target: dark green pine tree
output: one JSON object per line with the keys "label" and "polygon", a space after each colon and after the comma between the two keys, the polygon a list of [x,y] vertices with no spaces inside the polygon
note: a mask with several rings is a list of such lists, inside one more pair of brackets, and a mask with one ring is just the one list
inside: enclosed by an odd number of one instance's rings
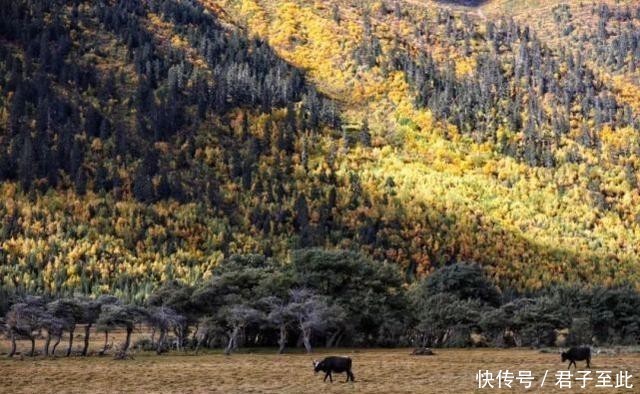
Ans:
{"label": "dark green pine tree", "polygon": [[304,248],[310,246],[310,239],[311,237],[309,225],[310,219],[309,210],[306,198],[304,194],[300,194],[295,204],[295,211],[294,226],[298,233],[300,237],[300,247]]}
{"label": "dark green pine tree", "polygon": [[34,178],[35,162],[35,156],[31,139],[31,136],[27,133],[25,133],[22,146],[18,167],[18,177],[22,187],[25,191],[30,189]]}
{"label": "dark green pine tree", "polygon": [[221,204],[222,200],[220,193],[220,185],[216,179],[212,179],[211,181],[207,183],[207,197],[212,208],[219,208]]}
{"label": "dark green pine tree", "polygon": [[75,176],[74,185],[76,193],[81,196],[86,194],[87,188],[87,177],[85,171],[82,167],[80,167],[77,172]]}
{"label": "dark green pine tree", "polygon": [[10,178],[13,168],[7,147],[0,147],[0,181],[2,181]]}
{"label": "dark green pine tree", "polygon": [[73,142],[69,160],[69,171],[71,175],[75,175],[82,164],[84,156],[84,148],[82,142],[76,138]]}
{"label": "dark green pine tree", "polygon": [[139,168],[136,172],[134,179],[133,187],[133,191],[134,197],[138,200],[142,202],[151,202],[154,200],[155,196],[153,185],[151,177],[143,168]]}
{"label": "dark green pine tree", "polygon": [[108,172],[104,165],[100,164],[96,169],[94,183],[94,191],[99,192],[105,192],[110,190],[112,186],[112,183],[109,178]]}
{"label": "dark green pine tree", "polygon": [[167,199],[171,197],[171,188],[166,171],[162,171],[159,180],[156,192],[157,197],[160,199]]}
{"label": "dark green pine tree", "polygon": [[243,111],[242,121],[241,138],[242,142],[243,142],[247,141],[250,135],[250,131],[249,118],[248,111]]}

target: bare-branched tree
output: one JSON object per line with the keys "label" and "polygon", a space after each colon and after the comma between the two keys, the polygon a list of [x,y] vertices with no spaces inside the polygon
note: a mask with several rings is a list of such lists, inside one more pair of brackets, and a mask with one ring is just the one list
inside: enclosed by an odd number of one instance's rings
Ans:
{"label": "bare-branched tree", "polygon": [[228,343],[225,349],[225,354],[228,355],[234,350],[238,348],[238,338],[247,325],[258,322],[263,319],[263,314],[256,309],[247,305],[241,305],[236,305],[226,309],[222,312],[225,317],[226,325],[227,326],[226,333],[228,337]]}
{"label": "bare-branched tree", "polygon": [[47,304],[47,311],[51,314],[53,318],[58,320],[62,325],[62,330],[69,332],[69,341],[66,353],[67,358],[71,355],[73,340],[76,324],[82,320],[83,316],[83,308],[78,300],[69,298],[66,298],[53,301]]}
{"label": "bare-branched tree", "polygon": [[[186,318],[170,308],[163,306],[158,306],[156,307],[151,307],[148,312],[147,320],[150,326],[159,332],[159,337],[156,346],[156,352],[159,354],[166,350],[166,337],[168,332],[172,330],[180,332],[185,325]],[[180,341],[183,335],[178,335],[178,341]]]}
{"label": "bare-branched tree", "polygon": [[51,313],[45,312],[41,317],[41,327],[47,331],[47,335],[45,341],[43,349],[43,353],[46,357],[50,355],[50,344],[52,339],[56,338],[53,350],[51,354],[54,355],[55,353],[55,348],[59,343],[63,334],[65,327],[65,322],[61,319],[53,316]]}
{"label": "bare-branched tree", "polygon": [[[109,305],[121,305],[121,301],[117,297],[110,295],[102,295],[96,300],[100,307],[100,309],[98,312],[98,317],[95,319],[97,324],[101,313],[104,306]],[[110,346],[108,342],[109,338],[109,330],[108,326],[99,326],[97,331],[104,331],[105,336],[103,348],[100,354],[105,354]],[[88,337],[85,337],[85,342],[88,342]]]}
{"label": "bare-branched tree", "polygon": [[278,350],[278,354],[284,353],[288,337],[288,332],[293,322],[293,317],[290,313],[287,302],[281,299],[282,298],[272,296],[264,299],[263,301],[267,306],[268,310],[267,321],[276,327],[279,331],[278,342],[279,347]]}
{"label": "bare-branched tree", "polygon": [[197,344],[197,336],[199,319],[202,315],[201,305],[195,302],[193,298],[194,287],[177,281],[171,281],[166,283],[151,294],[146,303],[151,307],[158,307],[163,306],[169,308],[179,315],[183,317],[181,324],[172,325],[172,329],[177,337],[176,347],[181,350],[186,342],[190,331],[193,327],[193,339]]}
{"label": "bare-branched tree", "polygon": [[286,308],[286,313],[293,317],[295,323],[300,330],[305,348],[308,353],[312,352],[311,340],[313,333],[321,333],[342,319],[343,311],[339,306],[330,306],[325,297],[318,296],[308,289],[303,288],[290,290],[290,301]]}
{"label": "bare-branched tree", "polygon": [[108,304],[103,306],[98,321],[98,327],[100,330],[109,331],[120,327],[126,329],[126,338],[119,351],[124,354],[128,351],[131,341],[131,336],[134,330],[135,324],[146,318],[147,314],[143,308],[133,305],[126,305]]}
{"label": "bare-branched tree", "polygon": [[6,317],[6,326],[11,342],[11,349],[8,357],[15,355],[17,349],[16,342],[19,339],[27,339],[31,341],[31,356],[35,355],[35,340],[37,336],[42,328],[42,324],[45,319],[46,314],[44,302],[40,298],[34,297],[29,297],[22,302],[14,304],[11,308]]}

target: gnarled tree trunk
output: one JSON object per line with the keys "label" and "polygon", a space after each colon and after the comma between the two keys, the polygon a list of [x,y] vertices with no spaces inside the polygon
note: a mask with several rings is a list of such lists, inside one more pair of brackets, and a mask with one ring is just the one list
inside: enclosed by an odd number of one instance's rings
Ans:
{"label": "gnarled tree trunk", "polygon": [[203,338],[198,338],[196,344],[195,350],[195,354],[198,355],[198,354],[201,344],[205,342],[206,338],[206,336],[201,337]]}
{"label": "gnarled tree trunk", "polygon": [[160,333],[156,348],[156,352],[158,355],[162,353],[164,347],[164,343],[166,334],[166,330],[162,329],[161,328]]}
{"label": "gnarled tree trunk", "polygon": [[84,339],[84,346],[82,352],[82,356],[87,356],[89,346],[90,336],[90,330],[92,326],[91,322],[85,326]]}
{"label": "gnarled tree trunk", "polygon": [[176,336],[176,350],[179,351],[186,351],[186,347],[184,346],[185,340],[185,336],[184,332],[182,328],[178,326],[176,326],[173,331]]}
{"label": "gnarled tree trunk", "polygon": [[103,349],[103,353],[107,353],[106,352],[108,349],[108,339],[109,333],[106,329],[105,331],[105,339]]}
{"label": "gnarled tree trunk", "polygon": [[43,351],[46,358],[47,357],[49,356],[49,350],[51,339],[51,333],[49,332],[47,332],[47,336],[45,342]]}
{"label": "gnarled tree trunk", "polygon": [[152,328],[151,339],[151,346],[154,347],[156,346],[155,338],[156,332],[156,328],[154,327]]}
{"label": "gnarled tree trunk", "polygon": [[51,352],[52,357],[53,356],[55,356],[55,352],[57,347],[61,340],[61,334],[59,334],[56,339],[56,342],[55,342]]}
{"label": "gnarled tree trunk", "polygon": [[326,345],[327,348],[331,348],[332,347],[337,346],[337,342],[340,336],[342,331],[340,330],[338,330],[335,332],[327,338]]}
{"label": "gnarled tree trunk", "polygon": [[[192,336],[192,343],[197,345],[198,339],[198,335],[199,324],[197,323],[196,322]],[[184,327],[182,328],[183,334],[185,337],[185,339],[188,335],[189,329],[188,324],[185,323]]]}
{"label": "gnarled tree trunk", "polygon": [[286,345],[287,339],[287,329],[286,325],[281,325],[280,328],[280,333],[278,343],[279,345],[278,354],[280,354],[284,353],[284,350]]}
{"label": "gnarled tree trunk", "polygon": [[12,331],[11,336],[11,350],[8,355],[8,357],[12,357],[15,355],[17,346],[16,345],[16,339],[14,334]]}
{"label": "gnarled tree trunk", "polygon": [[69,357],[71,354],[73,343],[73,338],[75,327],[74,327],[70,329],[69,334],[69,342],[66,354],[66,357]]}
{"label": "gnarled tree trunk", "polygon": [[240,327],[235,326],[229,335],[229,341],[224,353],[226,354],[224,355],[230,355],[232,350],[236,348],[236,344],[237,338],[240,332]]}
{"label": "gnarled tree trunk", "polygon": [[126,338],[125,343],[123,347],[122,351],[125,352],[127,351],[130,345],[131,335],[133,331],[133,327],[127,327],[126,333]]}
{"label": "gnarled tree trunk", "polygon": [[35,356],[35,339],[34,337],[30,337],[31,345],[31,349],[30,356]]}
{"label": "gnarled tree trunk", "polygon": [[311,353],[312,349],[310,340],[311,334],[311,330],[307,328],[303,327],[301,328],[301,332],[303,339],[303,343],[307,353]]}

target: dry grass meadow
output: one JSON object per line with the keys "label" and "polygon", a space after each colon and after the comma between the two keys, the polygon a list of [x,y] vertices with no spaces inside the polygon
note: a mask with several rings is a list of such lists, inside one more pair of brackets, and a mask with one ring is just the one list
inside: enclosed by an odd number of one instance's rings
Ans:
{"label": "dry grass meadow", "polygon": [[[33,358],[19,356],[9,359],[5,356],[0,357],[0,392],[7,393],[316,393],[440,393],[525,392],[515,381],[512,389],[477,389],[476,376],[479,369],[496,373],[500,370],[532,370],[537,386],[527,392],[559,393],[576,392],[589,393],[640,392],[640,353],[601,354],[594,357],[592,370],[626,370],[633,375],[634,390],[595,389],[593,382],[587,389],[561,389],[554,386],[556,371],[567,369],[558,354],[525,349],[511,350],[489,349],[438,349],[435,356],[410,356],[408,349],[347,350],[343,349],[329,353],[349,355],[354,361],[355,383],[344,383],[344,374],[334,376],[334,383],[322,383],[323,374],[314,375],[312,371],[312,359],[329,355],[328,351],[320,350],[312,356],[299,353],[276,355],[270,350],[261,349],[255,352],[245,351],[228,357],[216,352],[197,355],[175,352],[160,356],[144,352],[135,353],[135,360],[117,361],[107,356],[79,357],[47,359],[40,357]],[[545,370],[549,370],[549,376],[543,388],[538,387]],[[93,347],[99,347],[99,336],[92,341]],[[27,342],[20,342],[20,350],[26,351]],[[0,343],[0,351],[6,351],[7,342]],[[584,369],[584,363],[580,362],[579,367]]]}

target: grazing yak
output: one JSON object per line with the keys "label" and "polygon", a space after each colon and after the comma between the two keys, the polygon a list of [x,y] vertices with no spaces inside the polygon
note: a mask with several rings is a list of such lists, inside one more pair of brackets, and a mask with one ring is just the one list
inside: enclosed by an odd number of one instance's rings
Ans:
{"label": "grazing yak", "polygon": [[327,381],[326,380],[328,376],[331,382],[333,382],[332,377],[332,372],[339,373],[346,372],[347,376],[347,383],[350,379],[353,383],[354,379],[354,376],[351,370],[352,366],[352,361],[350,357],[330,356],[332,357],[327,357],[321,361],[313,360],[314,371],[316,374],[320,371],[325,372],[325,376],[323,381]]}
{"label": "grazing yak", "polygon": [[570,368],[572,363],[577,369],[576,361],[586,361],[587,365],[587,368],[590,368],[591,355],[591,351],[589,347],[572,347],[566,352],[562,352],[561,356],[562,358],[562,362],[565,362],[566,360],[570,360],[569,367]]}

